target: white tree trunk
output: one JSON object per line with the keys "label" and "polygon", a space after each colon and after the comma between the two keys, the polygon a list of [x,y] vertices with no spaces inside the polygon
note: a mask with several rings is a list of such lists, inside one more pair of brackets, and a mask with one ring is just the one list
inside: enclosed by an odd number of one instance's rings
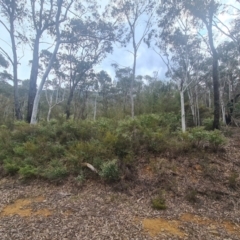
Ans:
{"label": "white tree trunk", "polygon": [[220,95],[219,93],[220,97],[219,95],[220,99],[220,101],[222,113],[222,120],[224,124],[226,124],[225,113],[225,109],[224,102],[223,98],[224,86],[219,89]]}
{"label": "white tree trunk", "polygon": [[182,127],[182,131],[184,132],[186,131],[186,127],[185,114],[184,98],[184,91],[182,90],[180,90],[181,107],[181,117]]}
{"label": "white tree trunk", "polygon": [[39,104],[42,91],[44,85],[49,73],[51,69],[57,53],[60,45],[60,41],[57,41],[56,45],[50,60],[47,68],[41,80],[39,87],[38,87],[36,95],[34,101],[33,109],[31,119],[31,124],[37,124],[37,116]]}
{"label": "white tree trunk", "polygon": [[52,109],[52,107],[49,107],[48,113],[47,116],[47,122],[51,121],[50,120],[50,117]]}

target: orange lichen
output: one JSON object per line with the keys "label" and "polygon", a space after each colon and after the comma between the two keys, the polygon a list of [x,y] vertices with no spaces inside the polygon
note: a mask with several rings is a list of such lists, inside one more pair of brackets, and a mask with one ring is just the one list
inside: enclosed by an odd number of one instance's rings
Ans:
{"label": "orange lichen", "polygon": [[52,212],[48,209],[41,209],[35,212],[34,213],[31,207],[32,202],[33,203],[39,203],[44,201],[44,197],[41,197],[40,195],[40,197],[24,199],[18,199],[13,203],[8,205],[4,208],[0,214],[0,217],[15,215],[18,215],[22,217],[29,217],[33,215],[45,216],[46,217],[52,215]]}
{"label": "orange lichen", "polygon": [[145,230],[153,237],[161,233],[165,233],[180,237],[183,237],[185,234],[178,228],[180,224],[180,222],[176,221],[170,221],[163,219],[144,219],[142,223],[143,225],[144,230]]}
{"label": "orange lichen", "polygon": [[216,229],[217,227],[224,228],[226,232],[227,232],[230,234],[235,234],[239,236],[240,236],[240,227],[234,225],[234,223],[227,221],[225,221],[222,223],[209,218],[203,217],[202,217],[188,213],[186,213],[181,216],[180,220],[184,222],[188,222],[195,223],[199,225],[211,226],[211,227]]}

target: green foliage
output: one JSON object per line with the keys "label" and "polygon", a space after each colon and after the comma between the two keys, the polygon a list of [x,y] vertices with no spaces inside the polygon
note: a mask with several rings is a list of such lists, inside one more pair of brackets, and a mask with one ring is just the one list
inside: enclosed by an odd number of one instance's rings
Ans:
{"label": "green foliage", "polygon": [[226,139],[223,135],[220,130],[215,129],[214,131],[210,131],[208,135],[208,138],[209,146],[215,150],[218,150],[219,147],[225,144],[226,144]]}
{"label": "green foliage", "polygon": [[[118,180],[121,174],[123,174],[126,166],[136,166],[138,157],[144,154],[167,154],[176,155],[190,151],[195,148],[204,150],[206,145],[215,150],[217,150],[225,143],[225,139],[220,131],[215,130],[210,132],[201,127],[191,129],[185,133],[178,131],[179,127],[179,117],[171,113],[159,115],[155,114],[146,115],[142,115],[133,119],[129,117],[118,122],[103,118],[95,122],[87,120],[78,122],[68,121],[58,121],[54,120],[49,123],[45,122],[35,126],[31,126],[23,122],[16,122],[12,128],[2,127],[0,133],[0,163],[8,174],[20,174],[23,178],[36,177],[43,177],[49,179],[59,179],[70,174],[77,176],[82,170],[82,163],[86,162],[93,165],[99,171],[101,176],[104,180],[113,181]],[[119,159],[111,161],[108,159]]]}
{"label": "green foliage", "polygon": [[195,145],[197,147],[203,147],[206,142],[207,141],[209,132],[203,129],[205,128],[202,127],[196,127],[189,130],[190,134],[188,135],[193,145]]}
{"label": "green foliage", "polygon": [[86,178],[86,177],[83,171],[82,170],[76,178],[77,179],[75,180],[81,184],[85,182]]}
{"label": "green foliage", "polygon": [[22,176],[24,178],[30,178],[38,176],[39,171],[38,168],[36,168],[31,165],[26,165],[22,167],[20,167],[19,172],[20,176]]}
{"label": "green foliage", "polygon": [[203,120],[203,123],[204,129],[209,131],[213,129],[213,118],[207,118]]}
{"label": "green foliage", "polygon": [[117,160],[115,158],[114,160],[106,162],[103,163],[101,167],[101,170],[100,175],[104,180],[109,181],[114,181],[119,180],[120,176],[120,172],[118,166]]}
{"label": "green foliage", "polygon": [[190,133],[188,136],[193,145],[200,148],[208,145],[210,149],[216,150],[221,146],[226,143],[226,140],[221,131],[215,129],[214,131],[208,131],[203,129],[205,128],[201,127],[198,127],[194,128],[189,131]]}
{"label": "green foliage", "polygon": [[56,180],[61,179],[67,177],[69,173],[68,172],[67,168],[63,165],[63,163],[57,160],[52,160],[47,168],[42,171],[44,172],[40,175],[43,177],[50,180]]}
{"label": "green foliage", "polygon": [[3,166],[5,171],[6,171],[6,173],[13,175],[17,173],[18,172],[20,167],[19,168],[19,163],[18,161],[14,159],[8,159],[10,158],[6,159],[5,158]]}
{"label": "green foliage", "polygon": [[154,209],[159,210],[163,210],[167,209],[166,202],[164,194],[164,192],[162,191],[158,194],[159,195],[151,200],[153,210]]}

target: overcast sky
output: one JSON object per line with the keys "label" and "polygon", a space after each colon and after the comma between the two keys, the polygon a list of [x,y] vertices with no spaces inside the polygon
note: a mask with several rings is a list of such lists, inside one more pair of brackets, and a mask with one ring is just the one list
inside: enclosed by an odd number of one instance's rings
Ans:
{"label": "overcast sky", "polygon": [[[136,75],[151,75],[152,77],[154,71],[157,71],[160,78],[163,79],[165,78],[165,74],[166,68],[164,64],[160,58],[152,49],[147,47],[144,43],[140,46],[137,58],[137,64]],[[96,67],[96,71],[105,70],[110,74],[113,79],[114,77],[114,70],[111,64],[116,63],[123,67],[132,67],[133,61],[133,55],[127,50],[132,50],[130,44],[128,48],[121,48],[118,46],[114,45],[114,50],[113,54],[109,54],[106,59],[104,59],[100,65]],[[19,57],[22,57],[20,61],[22,65],[19,65],[19,79],[29,79],[30,73],[30,69],[29,62],[32,58],[32,52],[29,46],[22,51],[19,52]],[[0,26],[1,35],[0,38],[1,46],[11,54],[11,47],[6,43],[10,43],[10,40],[5,30]],[[229,18],[227,15],[220,15],[220,19],[226,23],[228,22]],[[233,0],[227,0],[229,1],[222,0],[222,2],[233,3],[236,7],[236,2]],[[104,5],[109,1],[104,0],[100,2]],[[139,34],[141,36],[141,28],[138,28]],[[224,37],[222,35],[221,41]]]}

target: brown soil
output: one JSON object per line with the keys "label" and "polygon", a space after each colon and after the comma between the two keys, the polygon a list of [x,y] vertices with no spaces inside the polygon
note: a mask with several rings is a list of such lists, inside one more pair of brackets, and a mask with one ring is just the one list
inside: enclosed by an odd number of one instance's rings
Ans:
{"label": "brown soil", "polygon": [[[139,159],[138,174],[130,181],[125,180],[117,184],[109,185],[94,180],[88,181],[81,185],[73,178],[60,185],[40,181],[24,182],[18,180],[6,178],[0,180],[0,240],[19,239],[24,240],[31,239],[68,240],[101,239],[187,239],[191,240],[198,239],[217,239],[240,240],[240,177],[233,177],[240,172],[240,129],[233,129],[234,133],[224,151],[220,150],[218,153],[198,151],[188,154],[151,157],[147,159]],[[167,209],[163,211],[153,210],[150,201],[161,193],[165,197]]]}

